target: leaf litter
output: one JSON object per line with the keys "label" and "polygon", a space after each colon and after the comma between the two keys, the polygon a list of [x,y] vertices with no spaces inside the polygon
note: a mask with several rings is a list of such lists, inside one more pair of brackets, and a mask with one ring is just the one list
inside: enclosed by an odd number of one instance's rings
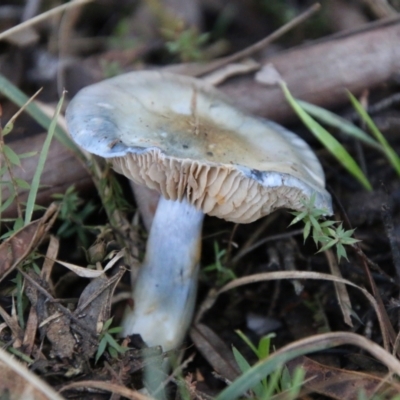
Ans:
{"label": "leaf litter", "polygon": [[[302,230],[280,233],[270,230],[270,225],[279,226],[268,222],[256,232],[232,228],[232,234],[217,243],[229,242],[229,249],[219,261],[225,266],[234,266],[236,279],[219,289],[203,276],[204,288],[209,289],[209,295],[201,294],[202,301],[190,335],[197,355],[184,361],[165,382],[173,382],[179,387],[182,372],[191,398],[234,399],[243,393],[250,397],[252,384],[285,361],[292,374],[299,365],[306,371],[301,395],[316,393],[335,399],[345,398],[356,399],[362,389],[369,398],[381,392],[388,398],[399,392],[398,383],[392,377],[400,373],[397,357],[399,337],[396,333],[393,313],[388,307],[388,296],[396,297],[397,284],[386,264],[387,258],[370,260],[365,254],[372,242],[354,244],[353,248],[358,257],[353,254],[339,265],[328,248],[325,253],[326,263],[320,255],[298,255],[288,263],[305,270],[265,272],[272,265],[266,265],[265,244],[276,246],[276,238],[297,236]],[[123,340],[112,336],[119,329],[111,326],[113,298],[130,291],[123,272],[128,268],[135,269],[144,246],[145,233],[131,228],[126,215],[115,208],[106,208],[107,217],[114,222],[105,241],[111,260],[103,258],[82,268],[82,257],[77,257],[77,243],[69,243],[70,254],[65,254],[65,241],[53,235],[59,206],[51,204],[42,217],[16,230],[0,244],[0,278],[2,295],[11,299],[0,307],[0,314],[4,323],[0,332],[2,347],[43,376],[50,376],[49,380],[65,397],[83,396],[90,398],[90,391],[108,393],[115,399],[119,397],[144,400],[149,397],[129,388],[140,387],[140,378],[137,374],[143,367],[142,353],[147,351],[147,362],[160,354],[160,350],[143,349],[143,343],[132,338]],[[226,323],[246,328],[243,317],[256,303],[258,315],[262,311],[285,322],[285,311],[313,301],[314,280],[333,282],[335,290],[326,289],[333,300],[322,299],[322,303],[335,318],[327,316],[334,329],[363,331],[362,321],[379,321],[369,334],[365,328],[365,337],[349,332],[333,332],[291,342],[281,330],[277,345],[281,348],[264,360],[256,361],[251,370],[240,376],[230,345],[235,341],[229,333],[234,327]],[[322,354],[322,364],[313,359],[311,353],[335,347],[349,345],[373,355],[389,373],[380,375],[366,368],[363,373],[329,365],[329,355]],[[41,392],[36,398],[62,398],[32,373],[24,369],[0,349],[2,376],[21,377],[12,382],[6,379],[0,384],[2,392],[26,393]],[[253,60],[246,66],[240,60],[261,50],[271,37],[254,46],[218,62],[219,66],[228,65],[227,69],[218,72],[218,82],[230,78],[232,61],[239,62],[233,73],[251,72],[259,66]],[[83,159],[90,170],[98,188],[108,171],[85,154]],[[226,382],[229,387],[218,395],[210,389],[214,384],[211,378],[204,378],[205,368],[217,371],[219,386]],[[111,338],[100,357],[99,363],[92,363],[107,329]],[[197,75],[216,68],[210,64],[197,66],[183,65]],[[272,287],[275,299],[266,311],[265,295]],[[111,343],[130,350],[113,355]],[[330,268],[332,275],[308,270],[310,266],[318,268],[324,265],[324,273]],[[234,234],[240,249],[230,258]],[[395,243],[396,229],[392,222],[390,230],[391,247]],[[6,150],[14,165],[18,165],[19,155]],[[109,199],[109,186],[102,189],[104,206]],[[219,304],[227,305],[227,311],[221,323]],[[85,228],[104,239],[97,226]],[[65,277],[66,294],[62,292],[59,276]],[[284,390],[273,398],[287,398],[289,392]],[[29,113],[35,113],[36,103],[26,106]],[[213,249],[215,244],[204,240],[205,248]],[[40,115],[41,125],[48,125],[49,120]],[[9,285],[19,275],[20,286]],[[295,294],[292,287],[284,285],[286,280],[294,282]],[[16,295],[16,287],[22,288],[24,296]],[[337,302],[337,310],[332,311],[331,301]],[[34,210],[31,202],[27,223]],[[389,220],[397,217],[395,208],[393,215],[386,216]],[[248,246],[246,239],[257,232]],[[212,258],[213,251],[207,251],[205,258]],[[388,294],[380,295],[381,288],[388,289]],[[68,269],[69,273],[61,272],[60,265]],[[133,250],[123,250],[133,243]],[[350,269],[353,275],[343,269],[343,265]],[[361,236],[369,229],[362,227]],[[14,92],[20,103],[23,98]],[[200,391],[203,384],[207,393]],[[255,336],[248,328],[247,334]],[[391,303],[397,305],[395,297]]]}

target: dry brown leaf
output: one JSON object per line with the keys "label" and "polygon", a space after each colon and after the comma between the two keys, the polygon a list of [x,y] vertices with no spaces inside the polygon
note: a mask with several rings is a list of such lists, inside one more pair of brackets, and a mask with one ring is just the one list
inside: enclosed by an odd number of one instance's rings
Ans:
{"label": "dry brown leaf", "polygon": [[[26,279],[26,288],[25,292],[33,308],[35,308],[37,312],[38,322],[41,331],[41,335],[45,335],[52,344],[51,353],[53,355],[62,358],[72,358],[76,341],[70,330],[70,319],[65,314],[58,314],[58,310],[57,305],[52,302],[49,302],[47,297],[34,286],[32,282],[36,282],[43,290],[48,291],[48,284],[32,271],[25,274],[25,277],[30,277],[30,279]],[[48,323],[43,324],[43,320]]]}
{"label": "dry brown leaf", "polygon": [[84,278],[98,278],[115,265],[117,261],[121,259],[125,255],[125,251],[126,250],[122,249],[108,262],[104,270],[100,270],[90,269],[86,267],[81,267],[77,265],[65,262],[58,260],[51,260],[67,268],[73,272],[77,275]]}
{"label": "dry brown leaf", "polygon": [[23,227],[0,245],[0,281],[16,268],[16,266],[26,258],[30,254],[32,250],[40,244],[48,230],[51,228],[58,214],[58,206],[53,203],[49,207],[43,217]]}
{"label": "dry brown leaf", "polygon": [[[384,382],[382,378],[370,374],[347,370],[337,368],[321,364],[307,357],[302,356],[291,361],[286,364],[292,374],[296,368],[300,368],[306,373],[304,378],[307,382],[304,386],[312,392],[318,393],[333,399],[342,400],[342,399],[351,400],[357,400],[362,389],[368,398],[372,397]],[[385,392],[390,396],[394,395],[400,391],[400,385],[393,382],[393,387],[389,392]],[[387,383],[383,387],[387,389]]]}
{"label": "dry brown leaf", "polygon": [[44,260],[41,272],[41,275],[42,279],[48,283],[50,283],[50,277],[52,269],[54,265],[54,261],[53,260],[57,258],[59,247],[59,240],[56,236],[50,235],[50,239],[46,254],[46,256]]}
{"label": "dry brown leaf", "polygon": [[28,319],[26,325],[23,341],[22,345],[24,353],[29,356],[31,355],[34,345],[37,330],[38,326],[38,318],[36,310],[34,307],[31,307],[29,313]]}
{"label": "dry brown leaf", "polygon": [[[71,332],[70,321],[68,317],[63,315],[59,315],[58,317],[53,319],[47,324],[43,328],[46,332],[46,336],[52,345],[51,352],[51,356],[56,356],[62,358],[72,358],[74,353],[74,349],[76,344],[76,340],[74,336]],[[56,310],[52,308],[53,312],[58,314]]]}
{"label": "dry brown leaf", "polygon": [[80,277],[87,278],[97,278],[105,273],[103,272],[105,271],[101,270],[90,269],[86,267],[81,267],[77,265],[66,262],[65,262],[58,260],[52,260],[55,262],[67,268],[71,271],[73,272]]}
{"label": "dry brown leaf", "polygon": [[221,338],[207,326],[203,324],[196,324],[190,331],[190,336],[196,347],[207,360],[216,372],[230,381],[234,380],[240,375],[240,371],[234,358],[231,350]]}
{"label": "dry brown leaf", "polygon": [[108,392],[117,394],[131,400],[153,400],[153,399],[142,394],[136,391],[134,391],[123,386],[111,383],[100,381],[88,380],[86,381],[76,382],[65,386],[59,391],[62,392],[69,390],[76,389],[86,389],[90,388],[103,390]]}
{"label": "dry brown leaf", "polygon": [[0,315],[11,331],[14,338],[22,341],[24,334],[22,330],[18,324],[18,321],[7,313],[0,305]]}
{"label": "dry brown leaf", "polygon": [[105,272],[111,269],[116,263],[118,261],[125,256],[126,253],[124,248],[114,254],[112,258],[106,265],[104,269],[104,273]]}
{"label": "dry brown leaf", "polygon": [[[125,271],[122,267],[117,274],[110,278],[103,274],[89,283],[81,294],[77,308],[74,313],[78,317],[83,316],[79,319],[93,331],[100,333],[105,322],[110,318],[111,312],[111,302],[114,290]],[[84,353],[88,358],[97,351],[97,344],[92,341],[82,337],[81,343]]]}
{"label": "dry brown leaf", "polygon": [[17,400],[23,399],[38,400],[64,400],[61,396],[55,392],[52,388],[31,372],[21,363],[17,361],[0,347],[0,399]]}

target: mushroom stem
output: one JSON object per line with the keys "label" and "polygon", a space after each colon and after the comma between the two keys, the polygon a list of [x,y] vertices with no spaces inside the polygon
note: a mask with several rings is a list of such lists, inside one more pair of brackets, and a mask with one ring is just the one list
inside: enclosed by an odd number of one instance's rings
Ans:
{"label": "mushroom stem", "polygon": [[204,214],[184,199],[182,202],[167,200],[161,196],[154,218],[147,244],[145,260],[137,278],[133,292],[134,310],[126,314],[123,324],[123,335],[140,334],[148,346],[161,345],[164,351],[168,351],[180,345],[191,321],[197,292],[197,279],[201,249],[201,231]]}

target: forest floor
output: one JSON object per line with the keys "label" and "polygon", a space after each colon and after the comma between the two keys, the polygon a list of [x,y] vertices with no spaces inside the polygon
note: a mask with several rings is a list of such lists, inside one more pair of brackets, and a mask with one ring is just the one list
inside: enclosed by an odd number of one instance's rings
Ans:
{"label": "forest floor", "polygon": [[[77,0],[64,5],[59,1],[3,1],[0,5],[1,205],[0,290],[0,398],[71,399],[145,399],[158,398],[195,399],[400,399],[400,296],[400,177],[400,5],[398,1],[326,0],[319,9],[309,0],[230,0]],[[141,213],[154,213],[157,197],[147,201],[154,207],[144,210],[137,205],[128,181],[96,158],[79,151],[66,133],[64,109],[82,87],[123,73],[142,69],[170,71],[211,81],[239,107],[252,114],[278,122],[303,138],[313,148],[325,172],[327,190],[332,194],[334,215],[327,220],[338,221],[358,242],[345,245],[345,256],[337,258],[338,240],[328,250],[316,245],[311,237],[305,240],[303,223],[290,224],[294,217],[289,210],[282,209],[249,224],[236,224],[209,216],[204,221],[198,295],[193,322],[181,348],[164,355],[159,347],[147,348],[139,337],[120,338],[118,334],[125,308],[132,306],[130,283],[143,259],[148,234]],[[302,123],[272,77],[277,70],[294,97],[326,108],[343,118],[335,125],[324,125],[352,157],[365,180],[358,178],[343,165],[343,152],[325,147]],[[167,355],[174,360],[172,372],[157,377],[158,390],[150,394],[143,389],[143,375],[155,375],[156,364]],[[351,105],[348,89],[373,118],[379,136]],[[347,126],[359,128],[374,140],[358,139],[345,132]],[[41,88],[31,104],[23,105]]]}

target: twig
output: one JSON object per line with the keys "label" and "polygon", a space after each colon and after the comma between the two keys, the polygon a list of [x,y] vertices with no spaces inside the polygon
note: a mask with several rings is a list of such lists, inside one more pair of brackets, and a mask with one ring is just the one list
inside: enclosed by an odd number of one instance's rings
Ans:
{"label": "twig", "polygon": [[295,230],[279,234],[269,236],[260,240],[252,245],[246,248],[241,251],[236,255],[232,259],[229,264],[232,265],[236,264],[239,260],[239,259],[261,245],[271,241],[283,239],[294,236],[299,235],[303,233],[303,229],[298,229],[296,230]]}
{"label": "twig", "polygon": [[260,51],[298,25],[302,23],[309,18],[321,8],[320,3],[315,3],[315,4],[299,15],[281,27],[265,38],[258,42],[250,46],[245,49],[235,53],[229,56],[214,61],[204,66],[204,68],[195,75],[200,76],[220,68],[228,64],[250,56],[259,51]]}
{"label": "twig", "polygon": [[376,17],[381,18],[386,18],[396,16],[397,14],[396,10],[389,4],[387,0],[362,0],[363,3],[369,7],[371,11],[375,14]]}
{"label": "twig", "polygon": [[63,5],[58,6],[35,17],[21,23],[5,31],[0,34],[0,40],[2,40],[9,36],[27,28],[28,27],[38,23],[70,8],[85,4],[93,0],[75,0]]}
{"label": "twig", "polygon": [[368,257],[363,251],[358,244],[353,244],[355,245],[351,245],[352,248],[358,256],[360,256],[367,264],[372,269],[377,272],[381,275],[386,278],[388,282],[397,286],[398,287],[399,285],[394,278],[389,275],[384,271],[383,271],[381,267],[370,259]]}

